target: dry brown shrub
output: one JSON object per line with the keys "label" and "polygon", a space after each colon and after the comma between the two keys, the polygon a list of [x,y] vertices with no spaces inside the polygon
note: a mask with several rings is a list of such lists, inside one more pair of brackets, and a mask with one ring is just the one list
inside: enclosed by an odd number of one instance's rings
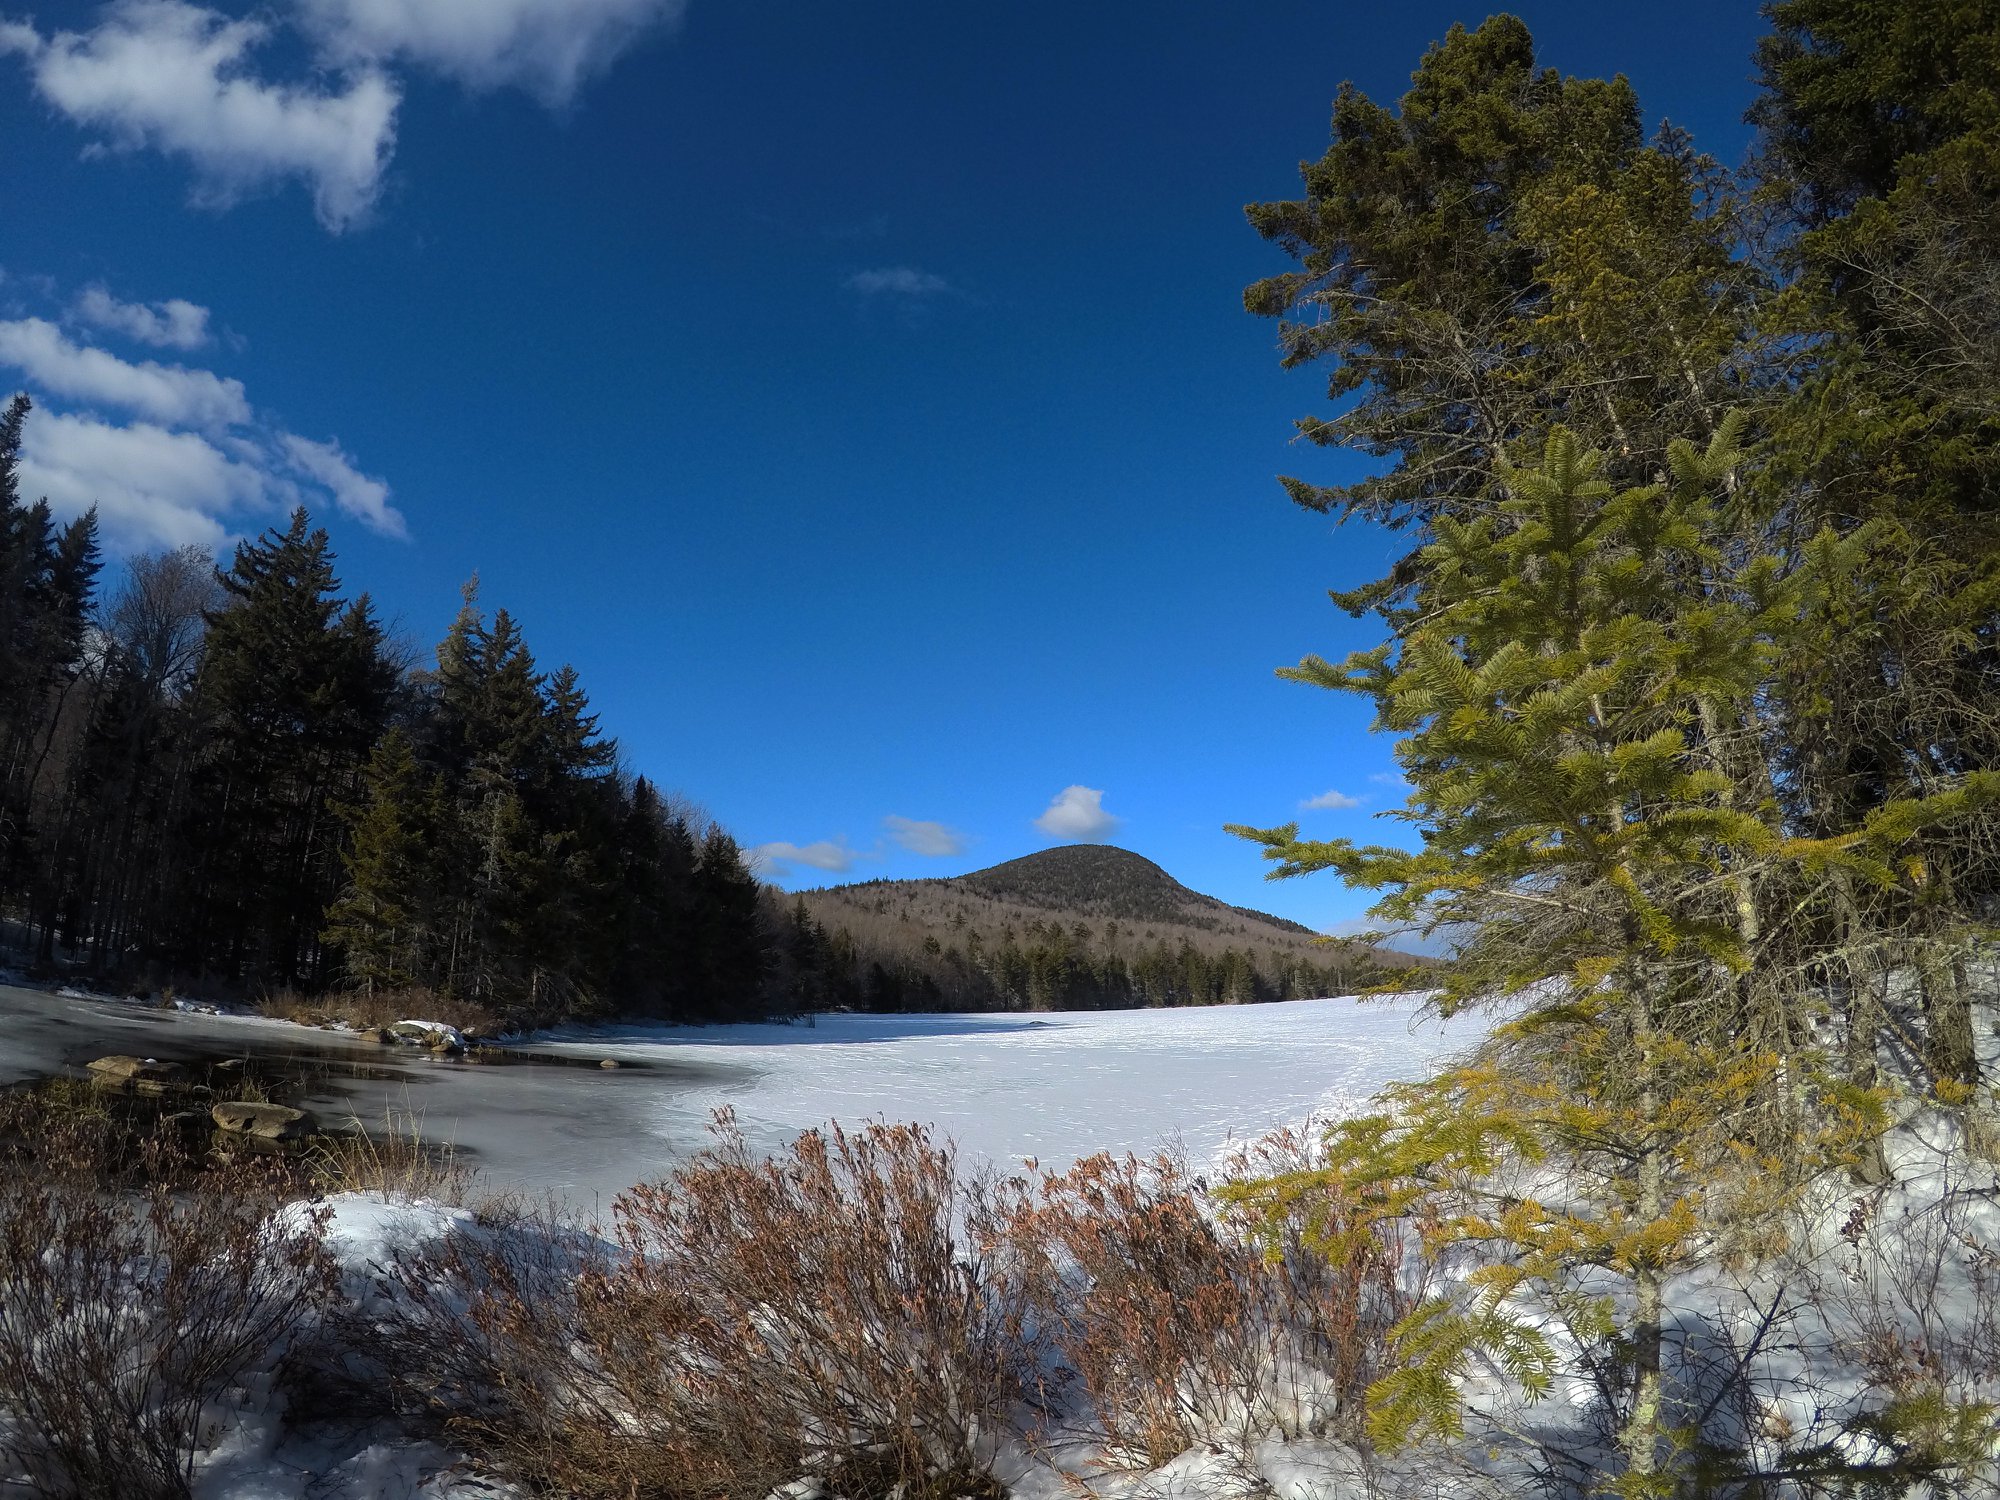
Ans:
{"label": "dry brown shrub", "polygon": [[1231,1153],[1222,1164],[1225,1182],[1282,1181],[1291,1184],[1282,1216],[1257,1215],[1232,1202],[1222,1211],[1233,1232],[1258,1246],[1276,1282],[1283,1319],[1299,1335],[1302,1359],[1330,1380],[1334,1422],[1342,1436],[1357,1442],[1364,1440],[1367,1389],[1391,1367],[1390,1331],[1435,1290],[1436,1268],[1424,1252],[1422,1223],[1391,1229],[1357,1213],[1323,1174],[1322,1129],[1312,1122],[1280,1128]]}
{"label": "dry brown shrub", "polygon": [[670,1493],[645,1447],[626,1432],[616,1389],[604,1370],[578,1288],[614,1272],[610,1245],[567,1224],[555,1203],[489,1199],[475,1209],[475,1227],[418,1250],[397,1264],[376,1268],[390,1296],[379,1306],[354,1306],[342,1319],[337,1342],[350,1352],[342,1367],[318,1372],[337,1386],[344,1404],[425,1420],[496,1467],[561,1493],[588,1497]]}
{"label": "dry brown shrub", "polygon": [[[810,1466],[817,1454],[870,1455],[884,1484],[981,1486],[990,1437],[1006,1427],[1017,1407],[1039,1398],[1039,1369],[1018,1284],[990,1276],[975,1243],[994,1234],[978,1195],[963,1193],[954,1150],[915,1125],[805,1131],[782,1158],[758,1159],[725,1113],[716,1120],[716,1143],[661,1184],[636,1188],[616,1205],[626,1264],[618,1277],[585,1286],[584,1297],[602,1329],[615,1326],[635,1295],[655,1322],[675,1331],[665,1359],[617,1358],[617,1367],[641,1378],[621,1393],[681,1455],[687,1487],[707,1493],[760,1495]],[[761,1435],[755,1453],[744,1452],[750,1434]]]}
{"label": "dry brown shrub", "polygon": [[335,1278],[311,1214],[273,1222],[273,1180],[257,1162],[237,1162],[209,1171],[176,1188],[159,1179],[141,1191],[110,1191],[90,1166],[101,1140],[46,1141],[45,1171],[9,1173],[0,1183],[0,1467],[42,1496],[176,1500],[187,1495],[205,1407],[247,1373],[264,1365],[330,1295]]}
{"label": "dry brown shrub", "polygon": [[1276,1333],[1262,1259],[1217,1223],[1184,1165],[1165,1153],[1148,1161],[1099,1153],[1062,1174],[1044,1174],[1037,1183],[1016,1182],[1007,1201],[1007,1243],[1044,1331],[1081,1386],[1106,1466],[1145,1469],[1171,1460],[1238,1414],[1244,1396],[1260,1390]]}
{"label": "dry brown shrub", "polygon": [[965,1199],[952,1151],[915,1126],[807,1132],[779,1159],[757,1159],[724,1115],[713,1146],[661,1183],[638,1188],[618,1199],[616,1249],[566,1230],[548,1214],[515,1215],[453,1239],[399,1271],[400,1305],[381,1343],[397,1380],[477,1454],[522,1477],[578,1497],[652,1495],[754,1500],[809,1471],[826,1475],[854,1494],[998,1494],[985,1469],[991,1437],[1037,1392],[1037,1360],[1013,1284],[992,1280],[958,1226]]}
{"label": "dry brown shrub", "polygon": [[[1300,1207],[1303,1216],[1268,1225],[1220,1207],[1182,1160],[1164,1153],[1147,1160],[1099,1154],[1065,1172],[1013,1184],[1006,1211],[1008,1255],[1025,1282],[1044,1329],[1087,1397],[1082,1434],[1101,1445],[1104,1467],[1153,1468],[1198,1445],[1224,1440],[1240,1445],[1262,1436],[1361,1435],[1365,1390],[1386,1366],[1388,1332],[1421,1295],[1405,1282],[1401,1242],[1342,1224],[1338,1206],[1322,1199]],[[1311,1129],[1281,1131],[1239,1151],[1225,1167],[1231,1174],[1275,1175],[1305,1168],[1314,1150]]]}

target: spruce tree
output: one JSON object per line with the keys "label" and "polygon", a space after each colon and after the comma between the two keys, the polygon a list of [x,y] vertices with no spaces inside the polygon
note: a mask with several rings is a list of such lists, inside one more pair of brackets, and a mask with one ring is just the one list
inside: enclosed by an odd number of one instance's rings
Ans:
{"label": "spruce tree", "polygon": [[[1841,1081],[1810,1039],[1839,950],[1802,951],[1801,912],[1831,905],[1836,882],[1889,892],[1923,878],[1908,863],[1921,840],[1948,837],[2000,798],[2000,771],[1971,771],[1926,794],[1893,796],[1834,832],[1794,830],[1775,786],[1753,797],[1732,757],[1755,738],[1775,670],[1798,646],[1813,597],[1845,592],[1877,538],[1828,530],[1785,559],[1747,545],[1733,417],[1705,450],[1674,444],[1667,484],[1618,488],[1602,478],[1607,460],[1558,430],[1533,468],[1496,470],[1506,500],[1478,520],[1437,516],[1409,607],[1386,609],[1395,636],[1337,666],[1311,657],[1286,676],[1370,698],[1414,792],[1400,816],[1421,836],[1419,849],[1301,840],[1296,827],[1236,830],[1262,843],[1282,876],[1327,869],[1386,894],[1374,910],[1385,920],[1463,935],[1439,1002],[1447,1010],[1506,997],[1507,1017],[1478,1061],[1392,1093],[1395,1112],[1338,1127],[1325,1171],[1247,1191],[1279,1213],[1309,1190],[1332,1188],[1366,1221],[1421,1219],[1434,1244],[1482,1245],[1484,1269],[1404,1322],[1395,1333],[1402,1364],[1374,1389],[1376,1433],[1387,1442],[1463,1428],[1455,1382],[1476,1350],[1502,1361],[1533,1393],[1554,1362],[1534,1313],[1555,1317],[1622,1377],[1609,1428],[1624,1465],[1620,1494],[1668,1495],[1697,1461],[1690,1414],[1676,1409],[1665,1380],[1665,1281],[1703,1259],[1752,1244],[1818,1170],[1858,1158],[1881,1119],[1872,1097]],[[1492,1176],[1506,1162],[1567,1173],[1558,1197]]]}
{"label": "spruce tree", "polygon": [[769,938],[764,929],[758,883],[745,864],[738,843],[719,826],[712,826],[702,840],[693,880],[691,967],[695,982],[695,1003],[710,1018],[733,1018],[760,1012],[765,981],[770,967]]}
{"label": "spruce tree", "polygon": [[364,773],[364,798],[346,811],[350,844],[342,856],[348,884],[327,912],[322,938],[339,952],[343,980],[364,993],[435,983],[439,974],[436,905],[449,876],[436,862],[442,810],[441,789],[418,765],[410,740],[399,728],[388,733],[374,749]]}
{"label": "spruce tree", "polygon": [[1307,440],[1388,460],[1352,483],[1328,486],[1286,478],[1291,497],[1305,506],[1397,525],[1477,509],[1493,499],[1492,470],[1515,443],[1560,421],[1607,449],[1619,478],[1650,479],[1673,436],[1710,432],[1724,405],[1744,399],[1736,370],[1759,345],[1750,313],[1759,273],[1735,251],[1744,230],[1728,178],[1675,131],[1644,141],[1637,97],[1625,79],[1572,79],[1539,65],[1527,26],[1504,13],[1469,31],[1457,26],[1426,54],[1396,109],[1343,84],[1333,107],[1331,145],[1302,169],[1303,198],[1249,205],[1250,224],[1299,264],[1249,286],[1248,310],[1277,320],[1284,365],[1332,364],[1327,388],[1339,411],[1298,421]]}
{"label": "spruce tree", "polygon": [[318,939],[327,906],[340,885],[339,824],[331,804],[353,796],[360,770],[387,717],[395,679],[382,654],[381,634],[364,603],[342,604],[329,539],[299,508],[287,528],[239,545],[230,568],[219,576],[226,603],[209,617],[207,644],[195,693],[206,732],[192,815],[202,832],[191,894],[199,914],[184,955],[190,965],[282,985],[317,982],[323,975]]}

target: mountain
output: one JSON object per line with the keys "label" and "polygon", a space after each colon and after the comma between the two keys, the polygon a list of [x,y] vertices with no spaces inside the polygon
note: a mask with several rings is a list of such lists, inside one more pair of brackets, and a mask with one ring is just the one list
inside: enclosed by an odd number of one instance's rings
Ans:
{"label": "mountain", "polygon": [[1234,907],[1181,885],[1159,865],[1135,853],[1109,845],[1081,844],[1051,849],[1012,860],[950,881],[903,882],[914,885],[954,885],[1001,901],[1084,915],[1194,926],[1212,930],[1219,924],[1247,932],[1254,923],[1291,936],[1317,937],[1313,930],[1301,924],[1245,908]]}
{"label": "mountain", "polygon": [[1070,845],[1040,852],[959,877],[858,883],[801,892],[794,908],[794,941],[814,952],[800,968],[827,977],[827,992],[806,1001],[868,1009],[1071,1009],[1245,1002],[1353,992],[1420,961],[1356,942],[1324,939],[1303,925],[1193,892],[1144,856],[1107,845]]}

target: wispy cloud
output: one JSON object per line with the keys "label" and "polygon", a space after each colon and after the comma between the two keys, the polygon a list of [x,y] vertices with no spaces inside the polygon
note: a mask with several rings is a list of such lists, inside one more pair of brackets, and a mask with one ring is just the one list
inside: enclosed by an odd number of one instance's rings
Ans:
{"label": "wispy cloud", "polygon": [[[119,552],[196,542],[216,548],[247,523],[260,524],[296,504],[327,505],[383,536],[406,537],[407,527],[385,481],[365,473],[338,441],[304,439],[255,411],[241,382],[205,369],[125,358],[69,336],[48,319],[30,316],[0,322],[0,367],[19,371],[28,392],[43,406],[24,427],[21,482],[25,494],[46,499],[64,517],[97,505],[108,547]],[[159,331],[186,333],[206,323],[207,311],[175,298],[149,307],[93,300],[88,290],[75,304],[115,319],[120,308],[162,319]]]}
{"label": "wispy cloud", "polygon": [[1394,788],[1402,788],[1408,786],[1405,777],[1399,772],[1372,772],[1367,779],[1372,783]]}
{"label": "wispy cloud", "polygon": [[755,846],[748,852],[753,868],[781,875],[789,873],[792,866],[802,865],[832,873],[845,873],[851,870],[859,855],[843,841],[822,840],[804,845],[783,841],[774,841]]}
{"label": "wispy cloud", "polygon": [[162,424],[210,429],[245,424],[251,418],[242,383],[206,371],[148,361],[132,363],[101,349],[72,343],[53,323],[32,317],[0,322],[0,363],[20,369],[32,384],[54,395],[96,405],[116,407]]}
{"label": "wispy cloud", "polygon": [[209,309],[177,297],[153,304],[121,302],[100,285],[85,288],[75,304],[76,315],[85,322],[152,346],[192,351],[209,342]]}
{"label": "wispy cloud", "polygon": [[196,199],[219,207],[284,181],[301,180],[309,186],[320,221],[336,231],[362,221],[376,201],[384,168],[393,149],[400,90],[387,75],[371,67],[355,68],[332,87],[317,75],[297,85],[267,82],[252,71],[251,54],[271,36],[271,26],[258,18],[239,19],[181,0],[115,0],[89,32],[55,31],[44,37],[35,27],[13,22],[0,29],[0,51],[23,55],[40,98],[77,125],[94,130],[114,150],[149,148],[186,160],[196,171]]}
{"label": "wispy cloud", "polygon": [[895,266],[858,271],[848,277],[844,284],[848,289],[867,296],[889,296],[911,299],[924,299],[952,292],[953,286],[941,276],[909,266]]}
{"label": "wispy cloud", "polygon": [[288,433],[281,434],[281,446],[294,467],[326,488],[341,511],[377,532],[401,538],[408,536],[404,517],[389,504],[390,489],[384,481],[359,473],[349,455],[334,441],[321,443]]}
{"label": "wispy cloud", "polygon": [[964,853],[971,843],[967,835],[941,822],[911,819],[896,815],[889,815],[882,821],[890,839],[905,850],[925,857],[954,857]]}
{"label": "wispy cloud", "polygon": [[1034,820],[1034,825],[1049,837],[1080,842],[1098,842],[1107,838],[1121,826],[1122,820],[1103,808],[1104,791],[1072,784],[1056,795],[1046,810]]}
{"label": "wispy cloud", "polygon": [[1366,799],[1335,790],[1329,790],[1301,802],[1300,807],[1307,810],[1348,810],[1358,808],[1363,805]]}
{"label": "wispy cloud", "polygon": [[304,23],[330,61],[346,64],[398,62],[438,72],[472,88],[522,87],[550,104],[566,104],[585,80],[605,70],[642,32],[676,24],[685,12],[687,0],[299,0]]}

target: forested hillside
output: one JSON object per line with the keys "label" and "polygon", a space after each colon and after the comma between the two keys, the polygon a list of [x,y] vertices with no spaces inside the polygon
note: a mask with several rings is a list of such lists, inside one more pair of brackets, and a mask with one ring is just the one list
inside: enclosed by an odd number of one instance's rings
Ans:
{"label": "forested hillside", "polygon": [[15,476],[28,398],[15,397],[0,421],[0,903],[17,961],[43,976],[72,973],[145,991],[175,983],[248,998],[274,991],[426,992],[458,999],[504,1019],[547,1018],[596,1008],[679,1018],[756,1015],[778,1001],[774,924],[733,840],[621,771],[572,669],[543,672],[507,611],[483,612],[472,589],[431,665],[410,661],[385,635],[366,594],[343,591],[327,535],[298,510],[285,526],[239,546],[225,569],[193,546],[137,558],[103,578],[93,511],[57,530],[45,504],[24,502]]}
{"label": "forested hillside", "polygon": [[1355,992],[1416,961],[1354,942],[1328,942],[1299,924],[1228,905],[1182,886],[1156,864],[1128,851],[1098,844],[1055,848],[953,879],[873,881],[806,892],[799,903],[823,937],[826,973],[832,1001],[867,1009],[1071,1009],[1253,1002]]}

